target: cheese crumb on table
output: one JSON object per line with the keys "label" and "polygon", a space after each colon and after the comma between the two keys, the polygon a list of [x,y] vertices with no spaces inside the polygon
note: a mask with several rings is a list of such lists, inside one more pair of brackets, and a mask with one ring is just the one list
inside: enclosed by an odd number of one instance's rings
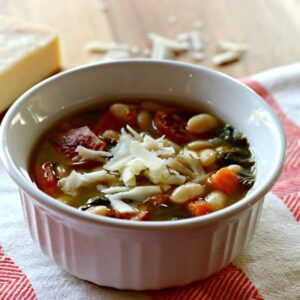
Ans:
{"label": "cheese crumb on table", "polygon": [[203,27],[203,21],[199,19],[200,20],[196,20],[193,24],[193,27],[196,29],[202,29]]}
{"label": "cheese crumb on table", "polygon": [[85,46],[86,51],[93,53],[105,53],[109,51],[128,51],[128,46],[124,44],[112,42],[107,42],[99,40],[95,40],[88,43]]}
{"label": "cheese crumb on table", "polygon": [[214,65],[220,65],[228,63],[233,62],[240,59],[242,54],[249,49],[247,44],[243,44],[235,43],[228,41],[224,40],[220,40],[219,43],[219,48],[224,52],[222,52],[218,54],[213,57],[212,61]]}
{"label": "cheese crumb on table", "polygon": [[0,112],[3,111],[24,92],[29,88],[40,81],[60,70],[60,60],[59,39],[57,35],[46,28],[36,25],[25,23],[11,17],[0,16],[0,104]]}
{"label": "cheese crumb on table", "polygon": [[230,41],[224,40],[219,40],[218,44],[221,50],[224,51],[230,50],[231,51],[243,52],[248,50],[249,46],[248,44],[240,43],[235,43]]}
{"label": "cheese crumb on table", "polygon": [[170,16],[169,16],[167,20],[169,24],[174,25],[176,22],[177,24],[178,18],[179,17],[172,15]]}
{"label": "cheese crumb on table", "polygon": [[223,52],[216,55],[212,58],[212,63],[215,65],[220,65],[228,63],[233,62],[240,59],[241,54],[240,52],[228,50],[228,51]]}

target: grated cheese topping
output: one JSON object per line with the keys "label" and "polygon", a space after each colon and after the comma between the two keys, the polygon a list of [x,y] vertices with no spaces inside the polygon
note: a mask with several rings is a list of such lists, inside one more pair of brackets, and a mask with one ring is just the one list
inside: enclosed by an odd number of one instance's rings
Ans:
{"label": "grated cheese topping", "polygon": [[[145,133],[138,133],[128,125],[121,129],[120,136],[117,145],[108,151],[92,150],[79,145],[75,150],[81,158],[106,162],[103,166],[103,170],[95,169],[88,173],[83,173],[72,171],[70,175],[58,181],[58,185],[66,195],[76,196],[83,188],[95,185],[98,191],[106,195],[114,209],[121,213],[132,213],[136,210],[122,200],[141,201],[151,196],[162,193],[170,188],[174,185],[182,185],[189,181],[197,182],[206,175],[196,152],[186,149],[178,150],[175,144],[172,143],[163,136],[156,139]],[[151,183],[146,186],[137,186],[137,176],[144,175]]]}
{"label": "grated cheese topping", "polygon": [[138,186],[140,187],[135,187],[127,191],[116,193],[113,196],[114,199],[122,200],[127,199],[125,200],[142,201],[146,198],[150,197],[154,195],[160,194],[162,192],[160,187],[158,186]]}
{"label": "grated cheese topping", "polygon": [[75,196],[78,194],[79,190],[92,184],[104,182],[111,182],[116,181],[118,180],[116,176],[114,175],[108,174],[107,171],[103,170],[87,173],[80,173],[73,170],[70,175],[66,177],[61,179],[58,181],[58,185],[64,193],[68,195]]}
{"label": "grated cheese topping", "polygon": [[77,145],[76,151],[82,158],[86,159],[99,161],[103,161],[103,158],[108,157],[109,157],[112,155],[108,152],[104,151],[100,151],[89,149],[80,145],[78,147]]}
{"label": "grated cheese topping", "polygon": [[113,208],[114,209],[120,213],[134,213],[137,211],[133,207],[118,199],[113,196],[107,196]]}

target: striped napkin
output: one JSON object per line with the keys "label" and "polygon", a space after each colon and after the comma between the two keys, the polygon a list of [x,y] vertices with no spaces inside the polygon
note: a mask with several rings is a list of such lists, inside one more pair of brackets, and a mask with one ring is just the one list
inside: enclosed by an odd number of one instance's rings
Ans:
{"label": "striped napkin", "polygon": [[283,124],[288,139],[288,154],[286,164],[282,175],[273,189],[266,197],[260,222],[253,240],[234,262],[218,273],[203,281],[181,288],[147,292],[139,292],[121,291],[97,286],[73,277],[57,266],[47,257],[46,258],[32,241],[24,224],[17,188],[4,171],[0,162],[0,299],[6,300],[21,299],[72,299],[76,300],[85,299],[155,299],[186,300],[223,299],[257,299],[300,300],[300,139],[300,63],[275,69],[242,79],[245,83],[263,97],[274,109]]}

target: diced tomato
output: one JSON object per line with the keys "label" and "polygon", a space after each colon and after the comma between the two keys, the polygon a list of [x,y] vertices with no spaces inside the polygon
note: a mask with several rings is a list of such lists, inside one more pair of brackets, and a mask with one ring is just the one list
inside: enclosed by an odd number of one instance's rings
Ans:
{"label": "diced tomato", "polygon": [[137,124],[137,116],[138,114],[136,110],[130,110],[130,113],[129,111],[128,117],[126,121],[129,125],[134,126],[138,125]]}
{"label": "diced tomato", "polygon": [[211,185],[213,188],[230,195],[234,194],[238,188],[239,184],[237,175],[233,171],[226,167],[219,169],[215,174],[211,175],[210,181]]}
{"label": "diced tomato", "polygon": [[49,161],[45,163],[44,163],[39,171],[36,176],[36,182],[38,187],[45,192],[50,195],[52,195],[56,193],[59,189],[58,190],[57,183],[58,179],[55,174],[54,169],[54,163]]}
{"label": "diced tomato", "polygon": [[133,218],[135,215],[136,214],[128,213],[119,213],[115,211],[114,210],[114,214],[113,217],[116,218],[120,219],[124,219],[128,220]]}
{"label": "diced tomato", "polygon": [[117,118],[109,111],[105,112],[102,116],[101,118],[95,125],[92,129],[95,134],[100,135],[105,131],[108,130],[120,131],[120,129],[124,127],[128,124],[131,126],[136,126],[137,122],[137,112],[134,110],[130,110],[128,117],[126,120],[121,120]]}
{"label": "diced tomato", "polygon": [[161,110],[156,112],[155,117],[155,123],[156,127],[160,134],[165,135],[169,139],[177,143],[181,144],[186,143],[192,140],[193,136],[186,128],[188,119],[186,115],[182,112],[175,110]]}
{"label": "diced tomato", "polygon": [[208,203],[205,201],[199,200],[201,201],[192,202],[188,204],[188,209],[190,213],[194,216],[200,216],[208,214],[212,212],[211,208],[210,208]]}

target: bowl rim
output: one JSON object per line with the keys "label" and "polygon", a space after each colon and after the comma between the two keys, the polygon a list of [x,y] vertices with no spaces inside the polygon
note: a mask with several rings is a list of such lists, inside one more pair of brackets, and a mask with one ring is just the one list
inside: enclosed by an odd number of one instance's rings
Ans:
{"label": "bowl rim", "polygon": [[[35,85],[28,90],[17,99],[4,116],[0,129],[0,155],[5,169],[18,186],[40,204],[64,215],[69,217],[87,221],[95,224],[126,229],[126,228],[140,230],[164,230],[184,228],[197,226],[198,227],[214,223],[238,214],[262,199],[275,183],[279,176],[283,168],[286,155],[286,139],[283,127],[274,111],[262,98],[247,86],[241,82],[223,73],[201,66],[183,62],[165,60],[143,59],[126,59],[117,61],[101,62],[79,66],[59,73],[48,78]],[[32,94],[37,92],[49,83],[63,77],[79,72],[85,72],[95,68],[99,68],[109,65],[123,65],[126,64],[141,64],[166,65],[189,69],[191,71],[207,73],[218,78],[232,81],[246,89],[251,93],[255,95],[257,100],[263,108],[267,110],[275,123],[278,134],[280,138],[280,146],[278,159],[274,163],[270,176],[266,178],[263,185],[261,185],[249,195],[235,203],[219,211],[203,216],[171,221],[147,221],[145,222],[110,218],[103,216],[88,214],[68,205],[60,202],[38,189],[32,182],[21,173],[13,162],[7,147],[7,138],[6,133],[11,120],[18,110],[19,106],[28,100]]]}

